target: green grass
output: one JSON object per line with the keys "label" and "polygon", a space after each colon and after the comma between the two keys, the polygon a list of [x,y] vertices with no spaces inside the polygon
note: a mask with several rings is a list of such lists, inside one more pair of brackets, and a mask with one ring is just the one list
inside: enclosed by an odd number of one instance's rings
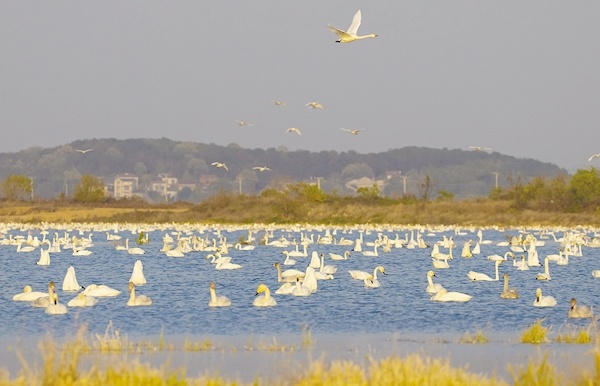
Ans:
{"label": "green grass", "polygon": [[547,343],[548,341],[547,335],[551,329],[548,327],[542,326],[543,319],[538,319],[535,323],[531,325],[529,329],[525,330],[520,337],[520,342],[523,343],[536,344]]}

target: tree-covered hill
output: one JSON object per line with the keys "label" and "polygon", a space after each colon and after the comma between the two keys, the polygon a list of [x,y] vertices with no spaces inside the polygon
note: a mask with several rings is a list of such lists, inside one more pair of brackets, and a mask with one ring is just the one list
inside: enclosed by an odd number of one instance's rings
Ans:
{"label": "tree-covered hill", "polygon": [[[354,191],[346,185],[348,181],[364,177],[382,181],[382,193],[389,196],[422,195],[426,180],[432,195],[444,190],[459,197],[473,197],[487,195],[497,182],[500,188],[516,181],[526,182],[535,177],[552,178],[568,172],[555,165],[530,159],[520,159],[494,152],[406,147],[379,153],[362,154],[352,151],[345,152],[327,151],[315,152],[303,151],[289,151],[284,148],[244,149],[236,144],[226,146],[188,142],[179,142],[167,139],[134,139],[120,140],[108,138],[83,140],[51,148],[33,147],[19,152],[0,154],[0,180],[12,175],[23,175],[33,178],[36,196],[52,198],[63,192],[69,192],[82,175],[90,174],[102,178],[107,184],[112,182],[117,174],[130,173],[139,177],[141,188],[145,188],[161,173],[167,173],[186,183],[199,183],[202,176],[211,176],[210,185],[196,191],[191,199],[198,200],[219,190],[234,191],[241,189],[247,194],[257,193],[268,187],[276,187],[291,181],[317,181],[324,191],[351,195]],[[212,166],[213,162],[226,163],[228,170]],[[259,172],[254,166],[268,166],[272,171]],[[84,153],[75,150],[94,149]]]}

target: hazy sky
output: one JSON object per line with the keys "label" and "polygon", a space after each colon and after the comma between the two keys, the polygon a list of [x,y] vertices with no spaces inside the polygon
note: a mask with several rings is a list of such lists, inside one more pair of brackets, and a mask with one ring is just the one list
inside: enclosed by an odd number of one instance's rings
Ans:
{"label": "hazy sky", "polygon": [[[156,1],[18,1],[0,2],[0,133],[0,152],[17,151],[33,146],[51,147],[86,138],[160,138],[226,145],[233,142],[250,149],[283,146],[292,149],[377,152],[411,145],[454,149],[479,144],[504,154],[552,162],[570,170],[591,165],[600,166],[598,158],[589,164],[587,157],[600,151],[600,1],[471,0],[355,1],[292,0]],[[346,44],[335,43],[336,36],[326,28],[328,23],[346,30],[359,7],[363,18],[359,34],[377,33],[379,37]],[[367,129],[356,136],[340,131],[339,127]],[[326,110],[307,109],[306,102],[320,101]],[[301,128],[302,136],[284,132],[291,126]],[[239,127],[234,120],[251,121],[252,127]],[[274,106],[273,99],[286,101],[286,107]]]}

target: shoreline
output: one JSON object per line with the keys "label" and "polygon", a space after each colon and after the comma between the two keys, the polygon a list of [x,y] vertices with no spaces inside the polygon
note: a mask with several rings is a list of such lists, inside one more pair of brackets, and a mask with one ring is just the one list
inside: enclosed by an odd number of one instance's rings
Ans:
{"label": "shoreline", "polygon": [[[460,336],[455,334],[444,335],[392,333],[361,334],[345,333],[341,334],[316,334],[312,336],[310,347],[301,347],[301,336],[296,334],[243,336],[190,336],[176,335],[164,337],[164,348],[148,346],[144,349],[107,352],[93,351],[81,355],[79,370],[88,370],[93,366],[101,368],[121,363],[143,363],[152,367],[176,371],[183,369],[187,377],[218,376],[228,381],[252,382],[258,379],[268,383],[282,378],[299,377],[307,372],[310,365],[319,362],[329,364],[334,361],[350,361],[367,370],[371,361],[392,357],[404,358],[410,355],[417,354],[425,358],[448,360],[452,368],[461,368],[471,373],[512,383],[512,372],[524,370],[530,362],[538,364],[547,356],[548,363],[557,368],[562,377],[570,378],[584,372],[593,373],[595,344],[546,343],[537,345],[518,342],[518,337],[513,334],[492,334],[488,343],[459,343]],[[11,380],[16,378],[22,371],[37,371],[43,366],[43,359],[40,344],[47,336],[25,338],[19,337],[0,340],[0,369],[9,372]],[[212,348],[193,350],[184,348],[186,342],[211,342]],[[131,342],[141,342],[158,341],[156,336],[131,339]],[[17,352],[24,358],[30,370],[24,368]],[[54,341],[59,344],[69,342],[72,338]]]}

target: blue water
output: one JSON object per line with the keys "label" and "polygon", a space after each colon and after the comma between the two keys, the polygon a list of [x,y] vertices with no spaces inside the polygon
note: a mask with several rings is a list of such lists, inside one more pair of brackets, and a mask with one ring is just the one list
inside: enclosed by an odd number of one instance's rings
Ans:
{"label": "blue water", "polygon": [[[503,282],[471,282],[465,274],[471,269],[494,277],[494,264],[485,258],[491,254],[504,255],[508,248],[494,245],[510,235],[518,235],[517,230],[484,230],[484,239],[494,240],[492,245],[481,245],[481,253],[469,259],[459,257],[465,240],[478,240],[473,231],[459,237],[452,231],[438,232],[433,236],[423,235],[426,243],[432,245],[444,235],[452,235],[457,246],[449,269],[437,269],[434,280],[450,291],[464,292],[474,297],[469,303],[442,303],[430,301],[425,289],[427,271],[432,269],[430,249],[394,249],[377,257],[366,257],[354,252],[346,261],[325,260],[338,268],[333,280],[319,281],[319,290],[308,298],[274,294],[278,305],[270,308],[252,307],[257,284],[266,283],[273,293],[279,287],[273,262],[285,260],[281,248],[259,245],[252,251],[229,250],[233,262],[243,265],[242,269],[231,271],[217,271],[205,257],[209,252],[192,252],[181,258],[168,257],[161,251],[163,235],[169,230],[150,230],[150,244],[142,245],[147,254],[138,257],[115,249],[115,241],[106,241],[104,230],[86,229],[83,236],[93,233],[92,255],[82,257],[72,256],[71,250],[51,255],[51,266],[36,266],[40,250],[29,253],[16,253],[16,246],[0,246],[0,281],[2,292],[0,299],[0,337],[33,336],[50,333],[54,336],[70,336],[85,323],[89,331],[103,333],[110,320],[122,332],[131,336],[155,336],[162,331],[166,335],[232,335],[300,333],[304,325],[317,334],[344,333],[440,333],[461,334],[468,330],[485,329],[517,335],[537,319],[546,318],[545,325],[560,327],[566,323],[587,325],[590,320],[567,320],[570,299],[575,296],[580,304],[598,306],[597,291],[600,280],[592,278],[591,271],[600,268],[600,249],[583,247],[583,257],[571,257],[568,266],[550,265],[552,281],[540,282],[534,278],[544,267],[533,267],[528,271],[518,271],[509,260],[500,265],[500,277],[505,272],[510,273],[510,287],[517,288],[521,298],[514,300],[500,299]],[[32,285],[34,290],[45,292],[49,281],[55,281],[60,302],[65,304],[76,294],[61,291],[63,278],[70,264],[75,268],[80,285],[103,284],[124,291],[117,298],[100,298],[96,307],[70,308],[67,315],[47,315],[42,308],[34,308],[26,303],[12,301],[12,295],[21,292],[25,284]],[[127,307],[127,285],[136,259],[142,260],[148,284],[137,287],[137,293],[150,296],[154,303],[148,307]],[[384,265],[387,275],[379,276],[381,288],[367,290],[361,281],[352,280],[347,271],[353,269],[372,271],[376,265]],[[297,265],[288,268],[306,269],[312,251],[342,253],[352,247],[311,244],[308,257],[296,257]],[[216,282],[218,295],[228,296],[232,302],[231,307],[214,309],[208,307],[210,281]],[[537,286],[557,299],[558,305],[553,308],[532,307]],[[538,251],[542,263],[545,255],[558,252],[559,246],[551,237]],[[231,243],[247,235],[247,229],[221,232]],[[214,237],[214,227],[191,227],[193,234]],[[403,239],[408,230],[399,228],[380,230],[393,240],[398,232]],[[275,236],[300,239],[298,230],[275,231]],[[358,238],[357,230],[342,234],[341,228],[336,237]],[[323,229],[304,229],[305,234],[324,235]],[[11,230],[8,234],[27,236],[26,230]],[[376,232],[364,235],[364,241],[374,241]],[[128,230],[118,233],[123,237],[136,238]],[[31,235],[42,237],[36,229]],[[265,233],[257,232],[257,239]],[[56,230],[50,229],[50,238]]]}

